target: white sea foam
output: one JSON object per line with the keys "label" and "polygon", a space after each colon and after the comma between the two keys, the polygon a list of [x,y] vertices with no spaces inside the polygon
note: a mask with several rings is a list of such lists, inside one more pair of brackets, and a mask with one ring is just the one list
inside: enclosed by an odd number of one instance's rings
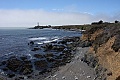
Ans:
{"label": "white sea foam", "polygon": [[53,42],[58,40],[60,38],[57,37],[56,37],[52,38],[52,39],[39,42],[37,42],[37,44],[41,44]]}
{"label": "white sea foam", "polygon": [[39,42],[36,44],[42,45],[40,44],[44,44]]}
{"label": "white sea foam", "polygon": [[36,40],[46,40],[48,38],[44,37],[40,37],[36,38],[30,38],[29,40],[35,41]]}

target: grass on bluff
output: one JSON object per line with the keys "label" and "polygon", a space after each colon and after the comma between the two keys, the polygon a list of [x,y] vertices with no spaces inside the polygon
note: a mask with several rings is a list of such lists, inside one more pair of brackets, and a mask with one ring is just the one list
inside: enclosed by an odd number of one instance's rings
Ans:
{"label": "grass on bluff", "polygon": [[120,23],[103,23],[99,24],[93,24],[79,25],[69,25],[55,26],[51,27],[54,29],[67,29],[65,30],[73,29],[77,29],[75,30],[79,29],[84,30],[91,31],[91,29],[98,29],[111,26],[119,26],[120,28]]}

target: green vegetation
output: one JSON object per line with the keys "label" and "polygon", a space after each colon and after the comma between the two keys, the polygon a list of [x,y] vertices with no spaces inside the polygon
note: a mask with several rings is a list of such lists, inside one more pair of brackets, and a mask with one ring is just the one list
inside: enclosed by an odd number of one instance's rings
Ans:
{"label": "green vegetation", "polygon": [[79,29],[83,30],[92,31],[89,29],[93,28],[91,29],[97,28],[101,28],[109,26],[120,26],[120,25],[119,21],[115,21],[115,23],[104,22],[101,20],[98,22],[94,22],[90,24],[82,25],[70,25],[56,26],[51,27],[54,29],[64,29],[69,30],[73,29],[78,30]]}

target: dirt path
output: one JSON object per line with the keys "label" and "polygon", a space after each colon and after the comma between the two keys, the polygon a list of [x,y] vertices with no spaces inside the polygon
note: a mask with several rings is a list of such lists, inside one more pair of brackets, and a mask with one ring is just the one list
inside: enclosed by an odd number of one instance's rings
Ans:
{"label": "dirt path", "polygon": [[81,62],[81,59],[83,56],[88,50],[88,48],[82,48],[78,47],[76,53],[78,54],[76,54],[74,59],[72,60],[74,61],[72,61],[66,65],[59,68],[60,69],[56,72],[55,73],[54,75],[49,76],[46,78],[44,79],[47,80],[94,80],[95,76],[94,73],[95,75],[94,69],[89,67],[86,63]]}

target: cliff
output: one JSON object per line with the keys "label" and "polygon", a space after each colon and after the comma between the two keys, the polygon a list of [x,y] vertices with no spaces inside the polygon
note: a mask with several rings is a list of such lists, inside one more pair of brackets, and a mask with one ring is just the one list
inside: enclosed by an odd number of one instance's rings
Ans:
{"label": "cliff", "polygon": [[[120,80],[120,23],[115,23],[113,24],[97,24],[93,26],[92,26],[88,29],[84,33],[81,38],[82,41],[88,41],[92,43],[92,45],[89,50],[88,54],[91,54],[98,59],[98,64],[102,65],[103,67],[107,69],[107,70],[106,74],[103,74],[107,76],[107,80]],[[93,68],[95,68],[99,65],[95,65],[95,67]],[[100,80],[102,80],[101,78]]]}

